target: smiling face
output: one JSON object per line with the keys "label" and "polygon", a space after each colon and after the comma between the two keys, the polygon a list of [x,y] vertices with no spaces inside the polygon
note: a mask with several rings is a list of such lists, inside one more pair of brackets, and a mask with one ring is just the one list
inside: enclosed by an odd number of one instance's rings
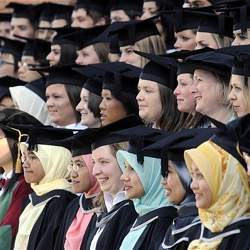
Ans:
{"label": "smiling face", "polygon": [[189,113],[194,111],[195,110],[195,106],[196,104],[195,99],[192,93],[193,77],[193,75],[191,74],[186,73],[184,74],[180,74],[177,76],[177,80],[178,84],[175,90],[174,91],[174,95],[175,95],[177,100],[178,110],[182,112],[186,112]]}
{"label": "smiling face", "polygon": [[165,189],[165,193],[171,203],[178,205],[182,202],[185,196],[186,192],[186,191],[183,186],[175,168],[175,166],[173,162],[172,161],[168,161],[168,175],[162,182],[163,188]]}
{"label": "smiling face", "polygon": [[152,81],[139,79],[138,88],[139,92],[137,96],[136,97],[139,108],[139,116],[144,120],[148,122],[152,122],[154,123],[158,122],[161,117],[162,111],[162,106],[159,87],[157,83]]}
{"label": "smiling face", "polygon": [[99,106],[101,111],[100,113],[101,115],[101,122],[102,126],[105,126],[109,124],[119,120],[126,117],[128,115],[122,103],[113,96],[110,90],[104,89],[102,91],[102,100]]}
{"label": "smiling face", "polygon": [[90,128],[99,127],[100,125],[100,119],[95,117],[93,112],[89,109],[89,96],[90,92],[87,89],[83,88],[82,88],[80,96],[81,100],[77,106],[76,109],[81,115],[81,124],[82,124]]}
{"label": "smiling face", "polygon": [[[233,109],[237,115],[239,117],[243,116],[249,113],[250,113],[250,111],[249,102],[247,101],[247,97],[249,100],[250,96],[250,91],[248,88],[244,89],[244,85],[243,87],[244,81],[244,77],[242,76],[237,75],[233,75],[231,76],[230,85],[231,89],[229,94],[229,98],[230,102],[232,105]],[[245,95],[244,96],[244,92],[245,90]]]}
{"label": "smiling face", "polygon": [[92,157],[94,166],[93,169],[93,174],[96,178],[99,184],[102,191],[105,192],[112,194],[113,196],[123,189],[124,186],[122,181],[120,179],[122,173],[118,165],[118,163],[111,148],[111,146],[107,145],[106,146],[102,146],[92,151]]}
{"label": "smiling face", "polygon": [[60,45],[51,45],[51,52],[47,55],[46,59],[49,61],[50,66],[52,66],[58,64],[60,60],[61,54],[61,49]]}
{"label": "smiling face", "polygon": [[212,204],[212,192],[207,182],[202,174],[198,168],[194,163],[192,163],[191,170],[191,175],[192,179],[191,188],[193,191],[195,195],[196,203],[196,207],[198,208],[205,209],[209,208]]}
{"label": "smiling face", "polygon": [[176,41],[174,45],[174,47],[178,50],[194,50],[195,48],[196,42],[195,44],[196,34],[191,30],[185,30],[175,33],[175,37]]}
{"label": "smiling face", "polygon": [[128,164],[125,164],[125,169],[121,177],[122,182],[123,181],[126,194],[126,197],[129,199],[133,199],[142,197],[144,194],[144,188],[138,175],[134,169]]}
{"label": "smiling face", "polygon": [[28,183],[35,183],[37,184],[44,178],[45,174],[44,170],[40,161],[38,157],[32,152],[27,152],[27,154],[26,155],[22,155],[23,163],[22,165],[23,167],[25,181]]}
{"label": "smiling face", "polygon": [[196,111],[201,113],[205,115],[212,116],[212,114],[224,105],[222,99],[223,99],[222,88],[222,83],[218,83],[218,80],[213,73],[203,70],[197,69],[194,73],[194,82],[192,90],[192,92],[196,101]]}
{"label": "smiling face", "polygon": [[78,51],[77,52],[78,55],[75,62],[77,63],[75,64],[84,65],[100,63],[100,60],[95,50],[93,45],[90,45]]}
{"label": "smiling face", "polygon": [[91,186],[91,183],[90,174],[86,164],[82,157],[83,156],[76,156],[72,158],[71,165],[71,169],[70,173],[72,184],[72,188],[74,193],[81,193],[88,192]]}
{"label": "smiling face", "polygon": [[51,84],[53,85],[49,85],[46,89],[46,96],[47,100],[46,102],[49,114],[51,121],[57,125],[61,126],[65,126],[71,124],[76,123],[76,118],[74,109],[71,104],[64,84]]}

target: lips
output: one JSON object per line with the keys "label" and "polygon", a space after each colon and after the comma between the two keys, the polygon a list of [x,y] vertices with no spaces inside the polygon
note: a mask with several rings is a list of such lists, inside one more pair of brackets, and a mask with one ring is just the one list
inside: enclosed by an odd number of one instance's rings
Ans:
{"label": "lips", "polygon": [[125,185],[124,188],[125,191],[128,191],[133,187]]}
{"label": "lips", "polygon": [[100,185],[104,185],[109,179],[108,177],[104,177],[100,178],[97,178],[97,182],[98,181]]}

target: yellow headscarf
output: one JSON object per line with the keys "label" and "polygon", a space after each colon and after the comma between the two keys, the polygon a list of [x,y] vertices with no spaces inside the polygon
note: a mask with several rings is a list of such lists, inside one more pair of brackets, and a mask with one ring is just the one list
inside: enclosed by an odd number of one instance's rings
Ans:
{"label": "yellow headscarf", "polygon": [[[56,189],[71,190],[71,185],[66,179],[69,175],[67,168],[70,163],[72,157],[70,151],[64,147],[47,145],[38,145],[38,150],[33,152],[39,159],[43,167],[45,174],[44,178],[41,180],[39,184],[31,184],[32,188],[37,195],[42,195]],[[19,224],[18,235],[17,233],[14,249],[27,249],[28,242],[29,240],[29,236],[34,225],[41,214],[48,201],[47,199],[46,201],[41,203],[33,206],[30,202],[24,210],[19,219]]]}
{"label": "yellow headscarf", "polygon": [[[250,193],[247,176],[246,172],[241,164],[230,154],[209,140],[194,149],[186,150],[184,153],[184,157],[189,171],[191,170],[192,162],[198,167],[208,184],[212,193],[212,205],[206,209],[198,209],[201,223],[212,232],[220,232],[234,220],[245,215],[250,215]],[[222,239],[211,242],[203,242],[200,240],[195,240],[191,242],[188,249],[195,249],[210,250],[217,249],[222,240]]]}

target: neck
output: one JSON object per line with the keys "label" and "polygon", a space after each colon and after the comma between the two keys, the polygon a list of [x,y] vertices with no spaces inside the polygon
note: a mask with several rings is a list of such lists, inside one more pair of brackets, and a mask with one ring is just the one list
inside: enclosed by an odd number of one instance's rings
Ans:
{"label": "neck", "polygon": [[4,169],[4,173],[7,174],[13,170],[13,165],[12,161],[9,161],[9,162],[5,164],[2,166],[0,166]]}
{"label": "neck", "polygon": [[228,122],[232,114],[231,113],[228,109],[229,108],[223,107],[220,108],[215,112],[212,114],[208,114],[208,116],[216,120],[225,124]]}

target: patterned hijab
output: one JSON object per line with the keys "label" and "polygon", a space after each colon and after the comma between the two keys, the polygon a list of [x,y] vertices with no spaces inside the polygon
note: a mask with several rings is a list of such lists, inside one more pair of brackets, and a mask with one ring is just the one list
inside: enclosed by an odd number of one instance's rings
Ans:
{"label": "patterned hijab", "polygon": [[[201,223],[212,232],[222,232],[226,226],[233,222],[237,218],[250,215],[250,192],[248,184],[247,174],[242,165],[230,154],[209,140],[194,149],[186,150],[184,154],[185,160],[189,171],[191,171],[192,162],[194,163],[203,175],[209,186],[212,193],[212,203],[210,207],[206,209],[198,209]],[[204,242],[201,240],[194,240],[189,246],[188,250],[199,249],[208,250],[217,249],[223,239],[215,240],[217,241],[208,242]]]}

